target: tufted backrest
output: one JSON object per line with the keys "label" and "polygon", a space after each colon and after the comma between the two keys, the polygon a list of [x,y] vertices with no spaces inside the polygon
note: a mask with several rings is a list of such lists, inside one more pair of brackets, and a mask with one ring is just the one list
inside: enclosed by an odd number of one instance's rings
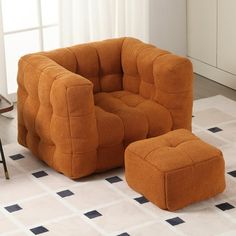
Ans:
{"label": "tufted backrest", "polygon": [[151,99],[155,96],[156,90],[153,69],[153,64],[157,58],[166,54],[169,54],[169,52],[159,49],[152,45],[144,43],[136,39],[127,37],[125,38],[111,39],[93,43],[81,44],[44,53],[43,54],[65,68],[84,77],[92,82],[94,87],[93,86],[94,93],[103,92],[109,92],[122,90],[126,90],[134,93],[138,93],[145,98]]}
{"label": "tufted backrest", "polygon": [[74,54],[76,58],[77,62],[77,73],[86,78],[90,80],[94,84],[94,93],[101,92],[110,92],[120,90],[122,89],[122,83],[123,71],[121,65],[121,50],[124,38],[120,38],[118,39],[114,39],[106,40],[99,42],[77,45],[69,48]]}
{"label": "tufted backrest", "polygon": [[122,82],[123,72],[121,64],[121,51],[124,38],[119,38],[117,39],[110,39],[99,42],[76,45],[71,47],[59,49],[44,53],[43,54],[65,68],[84,77],[92,82],[94,87],[93,86],[94,93],[101,92],[110,92],[120,90],[122,90]]}
{"label": "tufted backrest", "polygon": [[134,93],[138,93],[145,98],[152,99],[156,92],[155,82],[154,77],[153,70],[153,66],[155,59],[166,54],[169,54],[169,52],[159,49],[150,44],[146,44],[136,39],[132,38],[125,38],[122,49],[122,66],[124,73],[123,80],[123,84],[124,90],[126,90]]}

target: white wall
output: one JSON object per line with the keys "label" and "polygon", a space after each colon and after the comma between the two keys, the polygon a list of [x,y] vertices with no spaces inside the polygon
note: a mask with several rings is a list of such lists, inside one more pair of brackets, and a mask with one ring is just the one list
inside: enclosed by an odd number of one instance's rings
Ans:
{"label": "white wall", "polygon": [[235,45],[236,37],[236,30],[235,26],[236,16],[235,14],[236,10],[236,1],[234,0],[221,1],[217,0],[188,0],[187,16],[188,28],[188,55],[193,64],[194,72],[227,86],[236,90],[236,43]]}
{"label": "white wall", "polygon": [[153,44],[160,48],[162,48],[177,54],[182,55],[187,55],[187,46],[186,11],[186,0],[149,0],[150,14],[149,37],[149,41]]}

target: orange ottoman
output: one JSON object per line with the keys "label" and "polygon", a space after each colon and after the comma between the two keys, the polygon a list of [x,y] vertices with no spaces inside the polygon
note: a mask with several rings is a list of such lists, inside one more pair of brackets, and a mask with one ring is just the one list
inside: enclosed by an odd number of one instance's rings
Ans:
{"label": "orange ottoman", "polygon": [[225,169],[224,160],[220,150],[204,142],[188,131],[183,129],[179,129],[157,137],[139,141],[132,143],[126,148],[125,155],[125,171],[126,179],[130,187],[144,196],[150,201],[163,209],[167,209],[173,211],[181,208],[198,201],[209,198],[221,192],[225,189],[225,177],[224,173]]}

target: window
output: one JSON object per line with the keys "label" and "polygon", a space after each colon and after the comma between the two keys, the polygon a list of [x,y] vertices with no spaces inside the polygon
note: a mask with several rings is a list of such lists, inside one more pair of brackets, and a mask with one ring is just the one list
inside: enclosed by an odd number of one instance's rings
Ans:
{"label": "window", "polygon": [[[3,51],[0,55],[1,66],[0,67],[0,85],[5,84],[5,89],[4,93],[11,97],[16,93],[17,87],[16,76],[17,78],[17,64],[20,57],[25,54],[39,51],[55,49],[59,47],[59,0],[0,0],[0,52]],[[4,90],[1,87],[1,92]]]}

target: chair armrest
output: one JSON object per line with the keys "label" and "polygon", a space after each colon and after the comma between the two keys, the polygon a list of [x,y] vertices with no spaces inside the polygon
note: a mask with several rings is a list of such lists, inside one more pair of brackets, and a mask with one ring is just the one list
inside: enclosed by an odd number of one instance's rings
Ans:
{"label": "chair armrest", "polygon": [[[80,157],[82,153],[89,153],[88,156],[92,159],[96,157],[95,153],[98,145],[98,137],[96,124],[95,111],[93,96],[93,85],[89,80],[62,67],[44,55],[34,54],[23,57],[19,62],[18,79],[18,140],[20,144],[29,147],[33,154],[44,160],[48,164],[64,174],[73,178],[79,170],[74,170],[79,166],[73,163],[81,161]],[[80,172],[81,176],[86,175],[95,170],[95,166],[91,165]],[[94,160],[90,162],[96,163]]]}
{"label": "chair armrest", "polygon": [[97,125],[96,127],[95,109],[93,95],[93,87],[91,82],[78,75],[70,76],[64,76],[58,79],[53,82],[51,91],[50,96],[50,103],[52,104],[52,108],[51,133],[53,142],[57,144],[60,148],[60,152],[75,153],[80,153],[89,152],[97,148],[98,144]]}
{"label": "chair armrest", "polygon": [[166,54],[155,59],[153,66],[154,81],[156,88],[155,100],[161,104],[169,110],[172,116],[173,122],[173,129],[184,128],[191,130],[192,113],[193,97],[193,71],[191,62],[186,58],[180,57],[176,55],[170,54]]}

